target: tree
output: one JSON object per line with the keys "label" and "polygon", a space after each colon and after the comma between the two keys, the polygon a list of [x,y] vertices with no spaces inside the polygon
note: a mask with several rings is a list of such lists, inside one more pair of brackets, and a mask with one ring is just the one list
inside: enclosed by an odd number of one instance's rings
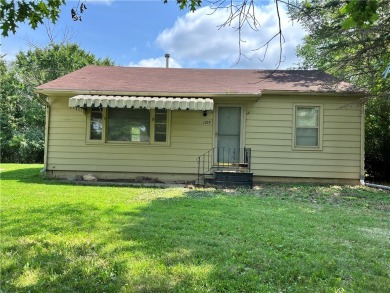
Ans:
{"label": "tree", "polygon": [[83,50],[76,44],[69,43],[65,44],[50,43],[47,47],[43,48],[36,47],[25,52],[20,52],[16,57],[15,64],[22,76],[24,82],[33,88],[41,84],[52,80],[90,64],[103,65],[113,65],[113,61],[108,58],[102,59],[98,59],[92,54]]}
{"label": "tree", "polygon": [[[367,15],[355,12],[351,7],[350,14],[346,14],[346,4],[341,1],[330,1],[324,2],[318,0],[298,9],[292,10],[292,17],[299,20],[309,33],[306,37],[303,45],[299,46],[297,53],[303,60],[301,67],[305,69],[310,68],[317,68],[337,76],[340,80],[349,81],[367,91],[370,98],[366,104],[366,154],[365,158],[366,168],[369,175],[378,179],[390,180],[390,79],[388,74],[390,61],[390,2],[386,0],[376,1],[350,1],[358,5],[362,5],[361,11],[368,10]],[[370,7],[370,2],[375,2],[374,6]],[[375,15],[371,12],[375,10]]]}
{"label": "tree", "polygon": [[311,5],[292,10],[292,17],[300,21],[308,32],[303,45],[298,47],[297,54],[303,58],[302,68],[317,68],[322,69],[344,80],[349,81],[367,90],[372,95],[379,97],[389,97],[390,89],[390,79],[384,74],[390,63],[390,2],[386,0],[377,1],[376,16],[370,17],[370,21],[356,22],[350,21],[350,16],[343,13],[346,4],[341,1],[332,1],[326,2],[315,0]]}
{"label": "tree", "polygon": [[25,87],[19,78],[17,73],[14,69],[7,66],[5,62],[1,59],[0,64],[0,81],[1,85],[0,93],[1,101],[0,105],[1,123],[1,132],[0,136],[1,152],[1,162],[19,162],[28,163],[38,161],[42,161],[43,157],[42,149],[44,140],[44,136],[42,130],[44,127],[44,117],[41,113],[43,110],[41,105],[32,101],[24,97]]}
{"label": "tree", "polygon": [[1,125],[1,158],[2,162],[13,162],[30,163],[43,161],[44,143],[45,107],[39,102],[42,100],[38,95],[34,93],[34,88],[38,85],[50,81],[89,64],[104,65],[113,65],[113,63],[109,58],[102,59],[98,59],[92,54],[84,51],[76,44],[65,44],[63,45],[52,43],[45,48],[35,48],[28,51],[17,54],[16,59],[12,64],[7,65],[4,60],[0,60],[0,81],[1,85],[0,94],[1,101],[0,105]]}
{"label": "tree", "polygon": [[60,11],[60,6],[65,4],[65,0],[31,1],[24,0],[20,1],[10,0],[12,1],[0,0],[0,15],[1,23],[0,27],[3,36],[8,36],[8,33],[11,32],[15,33],[17,28],[17,23],[22,22],[28,21],[29,25],[34,29],[39,25],[37,24],[43,24],[44,19],[48,19],[54,24],[58,19]]}
{"label": "tree", "polygon": [[[59,17],[62,5],[65,5],[66,0],[41,0],[37,1],[23,0],[14,1],[16,0],[0,0],[0,27],[2,36],[7,37],[10,31],[15,34],[18,26],[17,24],[23,22],[28,22],[31,28],[35,30],[39,24],[43,24],[46,19],[50,20],[51,23],[55,24]],[[81,20],[81,15],[86,8],[85,1],[79,1],[76,7],[71,9],[71,16],[74,21]]]}

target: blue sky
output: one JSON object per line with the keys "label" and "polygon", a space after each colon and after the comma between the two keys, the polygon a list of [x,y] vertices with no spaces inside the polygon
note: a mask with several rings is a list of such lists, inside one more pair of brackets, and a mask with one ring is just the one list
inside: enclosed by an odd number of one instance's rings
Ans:
{"label": "blue sky", "polygon": [[[163,4],[163,0],[137,1],[129,1],[107,0],[96,1],[86,0],[87,9],[82,15],[82,21],[72,21],[70,12],[71,8],[77,6],[78,1],[67,1],[67,5],[63,6],[60,18],[56,25],[51,25],[52,34],[58,42],[62,41],[65,35],[73,42],[79,44],[81,48],[100,58],[110,57],[119,66],[137,66],[160,67],[165,66],[164,53],[171,53],[170,67],[203,68],[247,68],[272,69],[276,66],[279,54],[279,44],[277,39],[271,43],[263,62],[264,51],[254,49],[258,48],[273,36],[277,31],[277,19],[273,0],[258,1],[257,13],[261,26],[258,32],[248,29],[243,30],[243,42],[241,47],[246,56],[239,59],[238,38],[237,32],[233,27],[217,28],[226,20],[227,10],[219,10],[215,12],[205,5],[195,12],[180,10],[175,0],[170,0],[168,4]],[[5,58],[11,61],[20,50],[28,50],[29,43],[44,47],[50,41],[44,25],[34,31],[25,24],[20,24],[17,33],[1,39],[0,54],[7,54]],[[282,22],[285,41],[283,48],[283,62],[279,68],[292,68],[297,62],[295,55],[295,48],[301,41],[305,33],[298,23],[291,23],[282,9]]]}

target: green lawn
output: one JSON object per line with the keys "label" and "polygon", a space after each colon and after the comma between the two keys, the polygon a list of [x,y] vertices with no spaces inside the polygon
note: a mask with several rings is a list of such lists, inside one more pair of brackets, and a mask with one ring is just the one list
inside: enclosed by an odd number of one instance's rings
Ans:
{"label": "green lawn", "polygon": [[40,174],[41,165],[20,165],[2,164],[1,187],[1,292],[386,292],[390,291],[390,193],[363,187],[353,187],[301,185],[264,185],[255,190],[224,191],[211,189],[102,187],[79,186],[43,180]]}

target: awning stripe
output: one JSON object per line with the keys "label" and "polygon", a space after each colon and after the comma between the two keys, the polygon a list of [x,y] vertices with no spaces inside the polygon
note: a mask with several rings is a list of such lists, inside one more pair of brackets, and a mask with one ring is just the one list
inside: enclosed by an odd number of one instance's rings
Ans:
{"label": "awning stripe", "polygon": [[133,108],[156,109],[185,110],[201,110],[199,111],[213,110],[214,102],[212,98],[193,98],[171,97],[156,97],[122,96],[91,95],[90,95],[78,95],[69,99],[69,107],[73,108],[78,107],[97,107],[101,106],[105,108],[107,107],[118,108]]}

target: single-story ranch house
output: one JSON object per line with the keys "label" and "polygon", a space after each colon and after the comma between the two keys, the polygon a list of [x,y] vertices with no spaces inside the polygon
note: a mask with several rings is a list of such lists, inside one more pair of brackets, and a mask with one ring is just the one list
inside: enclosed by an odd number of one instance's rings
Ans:
{"label": "single-story ranch house", "polygon": [[37,87],[36,92],[45,95],[47,107],[45,161],[45,169],[48,176],[62,178],[79,175],[91,174],[100,179],[130,180],[139,177],[156,178],[162,181],[189,181],[218,180],[227,182],[236,175],[239,184],[241,175],[249,174],[253,182],[280,181],[305,181],[345,183],[357,183],[364,177],[364,93],[355,89],[351,84],[343,82],[335,83],[331,76],[318,71],[298,70],[265,71],[261,70],[150,68],[106,66],[87,66],[79,70]]}

